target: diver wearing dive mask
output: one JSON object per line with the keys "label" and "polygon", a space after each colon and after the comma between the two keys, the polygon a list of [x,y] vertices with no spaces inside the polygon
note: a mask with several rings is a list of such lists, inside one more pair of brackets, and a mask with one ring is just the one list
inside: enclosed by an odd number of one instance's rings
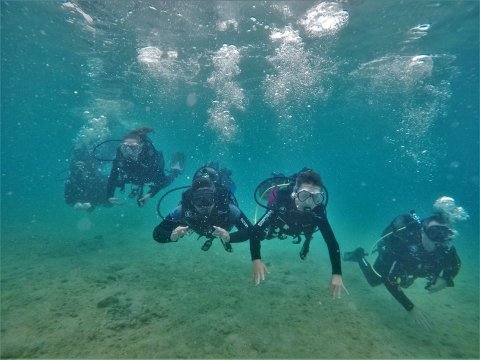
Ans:
{"label": "diver wearing dive mask", "polygon": [[140,155],[142,151],[143,146],[142,145],[137,139],[131,138],[126,138],[122,143],[120,146],[120,151],[124,158],[129,161],[138,161]]}
{"label": "diver wearing dive mask", "polygon": [[427,237],[431,240],[438,243],[444,243],[449,241],[453,239],[455,232],[445,225],[440,225],[442,224],[434,225],[436,224],[432,225],[426,226],[423,229]]}
{"label": "diver wearing dive mask", "polygon": [[[175,153],[172,157],[170,171],[165,174],[165,163],[162,151],[156,150],[148,135],[153,129],[147,127],[143,127],[131,131],[124,136],[117,149],[108,181],[106,192],[106,198],[111,205],[121,204],[123,201],[115,196],[115,191],[118,186],[123,193],[126,184],[132,184],[132,191],[128,197],[136,197],[138,206],[143,206],[147,201],[153,197],[163,188],[169,185],[183,170],[185,159],[185,155],[181,153]],[[143,190],[145,185],[149,185],[149,189],[145,194]]]}
{"label": "diver wearing dive mask", "polygon": [[192,203],[196,210],[201,214],[208,214],[212,211],[215,204],[215,193],[213,189],[207,188],[202,188],[192,193]]}
{"label": "diver wearing dive mask", "polygon": [[320,187],[312,184],[303,184],[299,190],[292,193],[292,197],[294,198],[295,204],[299,211],[310,211],[319,205],[324,201],[324,193],[322,192]]}
{"label": "diver wearing dive mask", "polygon": [[455,230],[450,228],[451,223],[444,213],[436,213],[431,216],[420,221],[414,212],[409,214],[397,216],[383,232],[381,237],[375,244],[378,255],[373,265],[368,262],[363,248],[358,248],[353,251],[344,254],[344,261],[350,261],[357,262],[366,279],[371,286],[383,284],[391,294],[412,316],[419,325],[426,327],[430,326],[428,319],[410,300],[402,289],[410,287],[418,277],[428,280],[425,289],[431,293],[439,291],[445,288],[454,286],[453,280],[460,270],[461,261],[457,254],[455,247],[449,244],[456,234]]}
{"label": "diver wearing dive mask", "polygon": [[[276,238],[283,239],[290,236],[296,239],[293,243],[298,244],[302,242],[302,235],[305,239],[301,247],[299,254],[302,260],[306,259],[314,233],[319,230],[328,248],[329,256],[332,269],[332,277],[329,285],[333,298],[340,298],[343,292],[348,293],[342,278],[339,246],[328,220],[326,212],[326,192],[320,175],[311,169],[305,168],[296,174],[285,179],[287,182],[283,188],[269,185],[272,190],[268,197],[269,204],[266,212],[258,221],[253,232],[259,238],[271,239]],[[254,252],[254,275],[257,285],[264,277],[260,254],[260,247]]]}
{"label": "diver wearing dive mask", "polygon": [[[224,248],[228,252],[233,251],[231,243],[246,241],[250,238],[250,229],[253,225],[238,207],[231,203],[232,194],[225,187],[211,180],[210,174],[202,174],[194,179],[190,188],[182,194],[182,202],[155,228],[153,236],[156,241],[160,243],[176,242],[190,232],[195,232],[201,237],[207,238],[201,249],[205,251],[209,250],[215,238],[219,238]],[[239,231],[229,233],[234,226]]]}

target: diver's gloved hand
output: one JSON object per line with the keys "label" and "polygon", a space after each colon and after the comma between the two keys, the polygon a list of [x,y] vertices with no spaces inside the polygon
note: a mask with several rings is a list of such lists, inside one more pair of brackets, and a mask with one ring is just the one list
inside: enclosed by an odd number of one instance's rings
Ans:
{"label": "diver's gloved hand", "polygon": [[173,230],[170,236],[170,240],[173,242],[179,241],[177,240],[181,238],[188,232],[189,228],[188,226],[179,226]]}
{"label": "diver's gloved hand", "polygon": [[253,277],[255,284],[255,285],[259,285],[261,281],[265,281],[265,273],[269,273],[268,269],[261,260],[262,259],[256,259],[252,261],[253,271]]}
{"label": "diver's gloved hand", "polygon": [[432,328],[432,323],[428,316],[417,307],[415,305],[408,313],[414,323],[422,328],[427,330],[431,330]]}
{"label": "diver's gloved hand", "polygon": [[342,276],[339,274],[333,274],[332,277],[329,287],[332,295],[333,299],[339,299],[341,298],[342,290],[346,292],[347,296],[349,293],[343,283]]}
{"label": "diver's gloved hand", "polygon": [[213,226],[214,230],[215,229],[212,233],[213,236],[219,237],[227,243],[230,241],[230,236],[228,232],[224,229],[220,227],[216,226]]}

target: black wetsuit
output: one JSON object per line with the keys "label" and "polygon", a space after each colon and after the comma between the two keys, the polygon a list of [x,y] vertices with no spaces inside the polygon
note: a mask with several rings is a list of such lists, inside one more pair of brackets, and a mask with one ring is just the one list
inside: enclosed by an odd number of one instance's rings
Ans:
{"label": "black wetsuit", "polygon": [[136,162],[125,158],[119,148],[113,163],[111,172],[108,180],[107,191],[107,199],[113,197],[115,192],[115,188],[120,187],[123,191],[126,183],[130,183],[139,186],[139,192],[137,196],[139,198],[143,196],[143,187],[146,183],[150,185],[149,191],[152,197],[158,193],[162,188],[167,186],[173,181],[177,174],[173,173],[167,176],[164,171],[164,158],[162,152],[156,150],[150,141],[148,140],[142,142],[142,150]]}
{"label": "black wetsuit", "polygon": [[424,289],[427,289],[436,282],[438,277],[444,278],[448,287],[454,286],[453,279],[459,272],[461,263],[456,251],[455,247],[439,246],[432,252],[428,252],[422,247],[422,237],[421,224],[413,219],[411,215],[401,215],[394,219],[390,225],[383,231],[382,236],[392,233],[381,240],[377,247],[378,257],[372,267],[363,256],[358,262],[367,280],[372,287],[383,283],[395,299],[409,312],[414,306],[401,289],[411,286],[416,278],[425,278],[429,281]]}
{"label": "black wetsuit", "polygon": [[189,200],[190,189],[182,195],[182,203],[169,214],[154,230],[153,237],[157,242],[164,243],[172,242],[170,238],[172,231],[179,226],[187,226],[198,234],[209,239],[215,238],[212,234],[214,230],[213,226],[221,227],[229,232],[234,226],[238,230],[230,235],[230,243],[236,243],[245,241],[250,238],[250,232],[253,226],[249,220],[239,208],[228,201],[228,196],[225,191],[222,195],[217,189],[215,206],[209,215],[202,215],[197,212]]}
{"label": "black wetsuit", "polygon": [[[70,173],[68,178],[65,182],[64,189],[64,196],[65,202],[69,205],[74,205],[77,203],[90,203],[92,207],[88,210],[91,211],[98,205],[106,204],[105,194],[106,194],[107,177],[103,174],[99,168],[100,164],[93,159],[87,151],[81,149],[75,151],[73,157],[70,162]],[[84,164],[81,167],[76,165],[80,162]]]}
{"label": "black wetsuit", "polygon": [[[321,204],[316,207],[311,211],[306,212],[297,210],[294,201],[291,197],[292,187],[288,187],[277,191],[275,202],[271,206],[272,208],[268,210],[256,224],[253,232],[257,237],[270,239],[274,237],[283,238],[290,236],[297,238],[296,244],[300,242],[302,233],[305,238],[300,255],[303,260],[305,258],[309,250],[310,243],[317,228],[319,229],[327,245],[332,268],[332,274],[337,274],[341,275],[341,267],[339,246],[332,229],[327,218],[325,206]],[[252,252],[255,259],[260,259],[260,241],[252,242],[255,247]]]}

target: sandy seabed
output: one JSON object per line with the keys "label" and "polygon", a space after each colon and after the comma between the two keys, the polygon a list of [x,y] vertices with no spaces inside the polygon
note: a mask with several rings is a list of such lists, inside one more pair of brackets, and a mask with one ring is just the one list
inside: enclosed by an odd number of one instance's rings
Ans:
{"label": "sandy seabed", "polygon": [[339,300],[332,300],[327,290],[330,275],[330,266],[323,241],[315,240],[307,261],[298,258],[299,245],[293,245],[290,240],[263,241],[262,252],[270,271],[267,281],[256,287],[252,283],[248,243],[234,244],[234,253],[226,253],[217,240],[208,252],[200,251],[201,241],[192,236],[174,244],[158,244],[151,239],[149,231],[144,233],[119,231],[101,232],[38,231],[32,232],[6,229],[2,233],[1,294],[1,358],[383,358],[479,358],[479,325],[478,274],[462,271],[456,282],[456,287],[430,296],[424,289],[422,280],[406,291],[411,299],[430,316],[435,327],[428,331],[415,326],[404,311],[382,287],[370,288],[354,263],[343,264],[344,281],[351,294]]}

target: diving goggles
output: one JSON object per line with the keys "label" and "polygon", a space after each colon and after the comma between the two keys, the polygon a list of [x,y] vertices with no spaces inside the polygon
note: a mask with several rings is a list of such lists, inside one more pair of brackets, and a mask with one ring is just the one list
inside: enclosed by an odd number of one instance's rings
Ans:
{"label": "diving goggles", "polygon": [[435,242],[445,242],[451,240],[455,234],[453,230],[446,226],[442,225],[433,225],[428,227],[424,228],[425,233],[429,239]]}
{"label": "diving goggles", "polygon": [[324,198],[324,194],[323,192],[319,192],[313,193],[306,190],[302,190],[296,193],[296,195],[297,199],[301,202],[305,202],[311,198],[314,204],[317,205],[323,202]]}
{"label": "diving goggles", "polygon": [[209,207],[215,204],[215,194],[213,190],[208,189],[206,190],[199,190],[193,193],[192,196],[192,202],[194,206],[201,207]]}

